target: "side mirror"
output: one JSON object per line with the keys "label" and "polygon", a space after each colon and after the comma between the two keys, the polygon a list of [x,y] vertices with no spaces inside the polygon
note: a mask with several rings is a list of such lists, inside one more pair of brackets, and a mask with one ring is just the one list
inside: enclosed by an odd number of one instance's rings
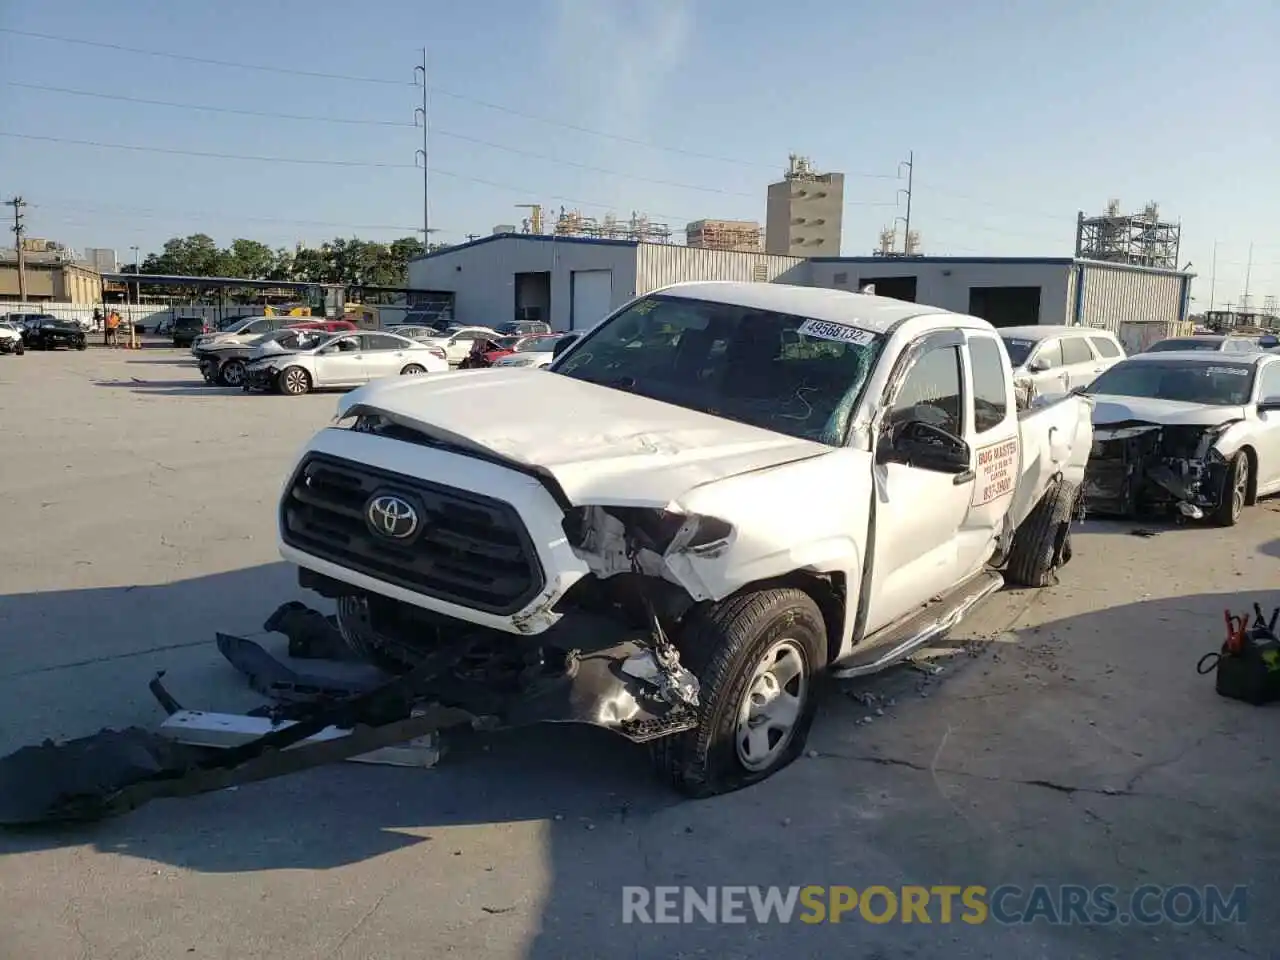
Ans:
{"label": "side mirror", "polygon": [[552,355],[553,360],[558,358],[571,346],[580,338],[580,334],[567,334],[558,340],[553,348]]}
{"label": "side mirror", "polygon": [[923,421],[910,421],[903,425],[891,436],[886,436],[880,447],[878,459],[882,462],[897,462],[921,469],[947,474],[959,475],[971,469],[972,454],[970,446],[964,441],[945,430]]}
{"label": "side mirror", "polygon": [[1259,401],[1257,407],[1257,413],[1262,413],[1275,412],[1280,411],[1280,397],[1268,397]]}
{"label": "side mirror", "polygon": [[1048,361],[1042,358],[1036,358],[1027,365],[1027,369],[1031,372],[1036,373],[1044,372],[1050,369]]}

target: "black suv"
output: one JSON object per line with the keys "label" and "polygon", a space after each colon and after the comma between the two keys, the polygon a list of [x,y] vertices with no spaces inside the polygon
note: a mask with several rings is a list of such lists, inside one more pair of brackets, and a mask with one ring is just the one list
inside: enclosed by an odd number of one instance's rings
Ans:
{"label": "black suv", "polygon": [[23,335],[25,347],[35,350],[48,350],[64,347],[85,350],[87,346],[86,334],[79,324],[50,315],[41,315],[27,320]]}
{"label": "black suv", "polygon": [[172,331],[172,346],[177,347],[190,347],[197,338],[208,331],[205,321],[198,317],[179,317],[174,320]]}

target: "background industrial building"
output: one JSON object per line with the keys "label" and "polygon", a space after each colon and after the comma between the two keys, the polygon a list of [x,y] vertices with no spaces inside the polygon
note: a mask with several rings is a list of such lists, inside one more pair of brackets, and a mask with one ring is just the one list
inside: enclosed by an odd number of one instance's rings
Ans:
{"label": "background industrial building", "polygon": [[1133,340],[1138,334],[1124,325],[1143,324],[1165,335],[1188,319],[1190,272],[1077,258],[845,257],[795,257],[705,249],[635,241],[506,234],[488,237],[423,256],[409,264],[409,287],[453,292],[455,319],[460,323],[489,325],[513,319],[543,319],[559,330],[585,329],[634,297],[676,282],[699,280],[778,282],[859,291],[871,285],[877,294],[982,317],[999,326],[1030,324],[1086,325],[1108,329]]}
{"label": "background industrial building", "polygon": [[793,154],[789,158],[789,166],[782,180],[769,185],[767,190],[765,251],[770,254],[805,257],[838,255],[841,249],[844,201],[844,175],[840,173],[818,173],[808,158]]}

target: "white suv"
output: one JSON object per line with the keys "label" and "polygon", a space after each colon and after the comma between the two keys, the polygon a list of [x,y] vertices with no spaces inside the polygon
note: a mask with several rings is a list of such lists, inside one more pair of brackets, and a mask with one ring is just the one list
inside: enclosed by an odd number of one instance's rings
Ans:
{"label": "white suv", "polygon": [[1087,327],[1037,325],[1001,328],[999,332],[1013,365],[1014,380],[1020,391],[1032,397],[1063,394],[1088,386],[1097,376],[1127,356],[1114,334],[1105,330]]}

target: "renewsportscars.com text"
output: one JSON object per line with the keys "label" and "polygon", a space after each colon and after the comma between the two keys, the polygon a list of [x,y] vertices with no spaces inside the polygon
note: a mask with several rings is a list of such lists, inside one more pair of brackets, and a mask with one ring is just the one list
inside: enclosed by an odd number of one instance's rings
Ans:
{"label": "renewsportscars.com text", "polygon": [[1247,916],[1247,887],[1143,885],[1125,894],[1117,886],[1041,885],[1024,888],[1010,884],[991,888],[978,885],[920,885],[855,887],[810,885],[785,887],[729,886],[695,888],[675,886],[623,887],[623,923],[837,923],[844,922],[949,924],[953,923],[1014,925],[1041,922],[1049,924],[1128,925],[1245,923]]}

